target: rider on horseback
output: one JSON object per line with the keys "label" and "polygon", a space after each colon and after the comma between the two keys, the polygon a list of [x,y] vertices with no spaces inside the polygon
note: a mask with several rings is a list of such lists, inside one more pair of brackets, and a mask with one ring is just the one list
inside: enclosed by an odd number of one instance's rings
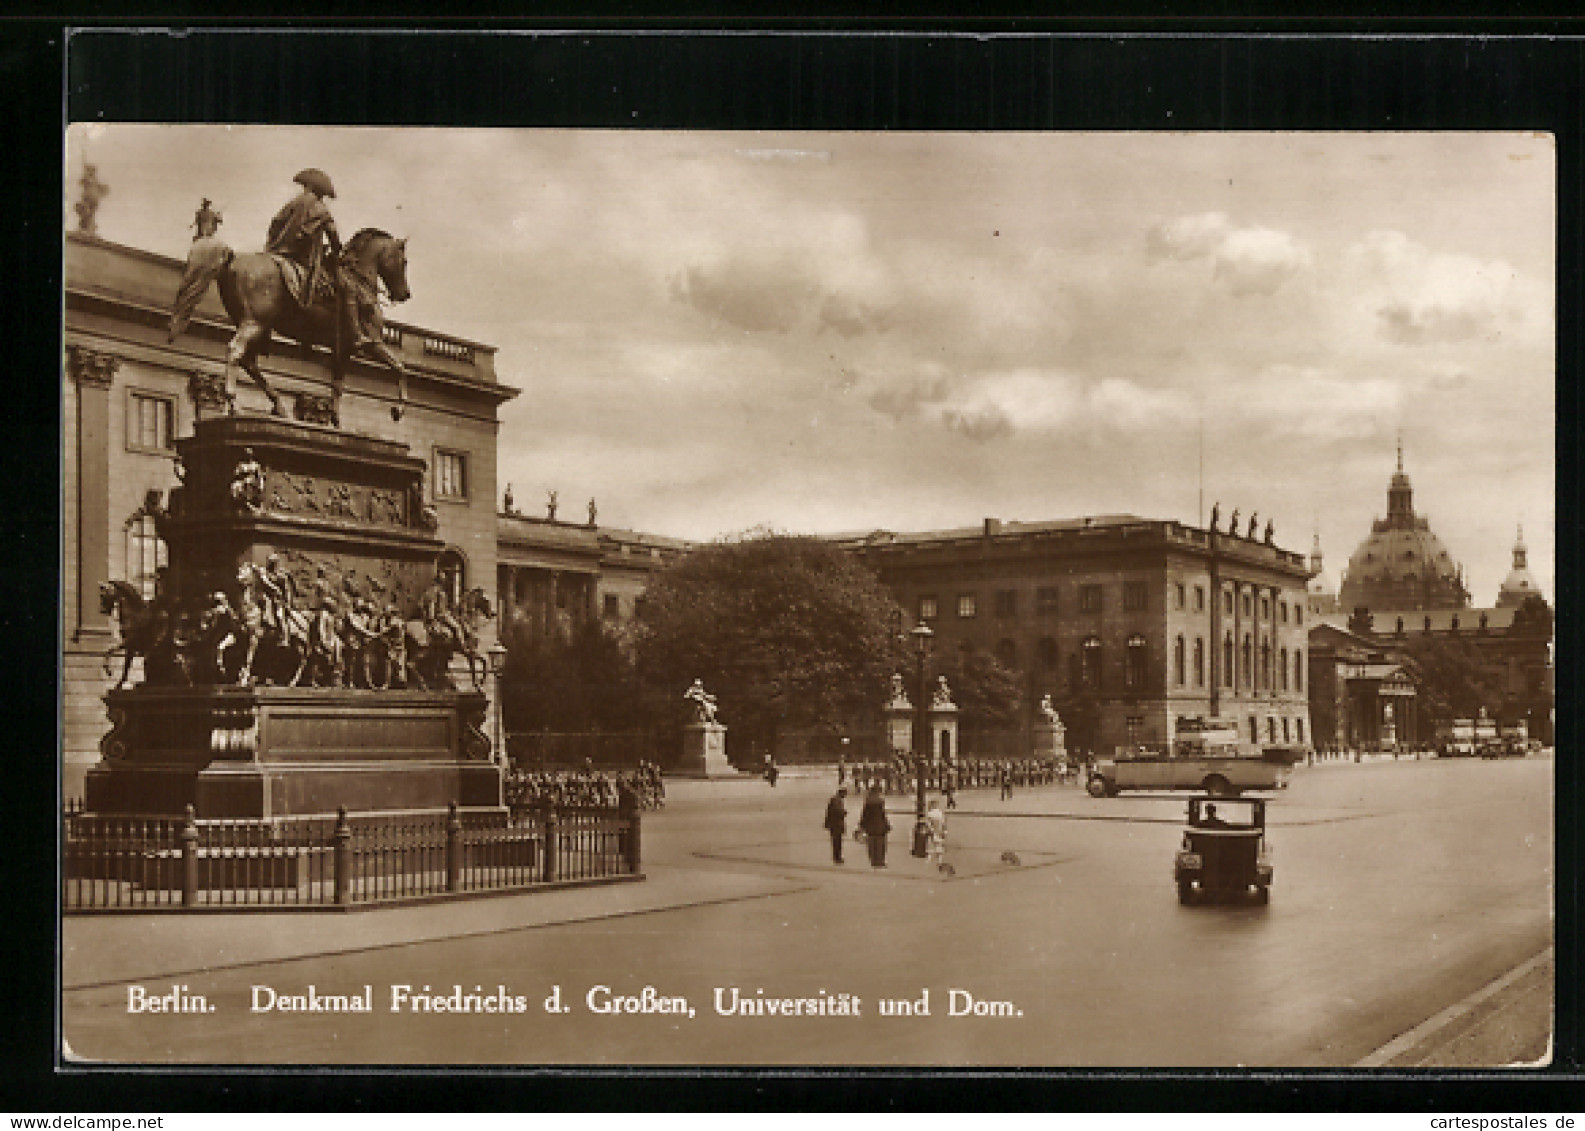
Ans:
{"label": "rider on horseback", "polygon": [[328,244],[333,257],[339,257],[342,246],[333,216],[323,199],[336,197],[329,177],[317,168],[301,170],[293,180],[304,190],[282,207],[270,223],[265,250],[292,260],[305,270],[305,281],[299,299],[305,307],[311,306],[319,288],[324,247]]}
{"label": "rider on horseback", "polygon": [[446,572],[437,570],[435,580],[420,598],[421,617],[426,629],[431,635],[440,634],[440,638],[460,649],[466,646],[466,634],[461,624],[453,614],[449,589],[449,576]]}
{"label": "rider on horseback", "polygon": [[271,626],[283,640],[289,635],[288,613],[293,609],[297,592],[296,584],[292,576],[284,567],[278,554],[271,553],[268,557],[265,569],[256,573],[263,600],[265,624]]}

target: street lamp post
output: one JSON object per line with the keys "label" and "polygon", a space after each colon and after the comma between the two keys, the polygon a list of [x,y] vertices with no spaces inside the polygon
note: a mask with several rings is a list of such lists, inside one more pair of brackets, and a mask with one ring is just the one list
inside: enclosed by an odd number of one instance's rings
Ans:
{"label": "street lamp post", "polygon": [[508,649],[497,640],[488,650],[487,656],[490,673],[493,677],[495,706],[495,762],[504,767],[508,765],[504,733],[504,711],[502,689],[502,682]]}
{"label": "street lamp post", "polygon": [[916,653],[916,687],[913,756],[916,781],[915,792],[915,824],[913,832],[912,855],[921,858],[927,856],[929,835],[926,811],[925,773],[930,747],[928,711],[927,662],[934,634],[927,624],[921,623],[911,631]]}

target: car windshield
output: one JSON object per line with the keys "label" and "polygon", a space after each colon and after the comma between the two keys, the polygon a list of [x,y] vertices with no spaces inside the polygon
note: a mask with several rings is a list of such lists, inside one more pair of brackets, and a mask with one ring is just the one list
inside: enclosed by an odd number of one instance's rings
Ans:
{"label": "car windshield", "polygon": [[1214,800],[1196,798],[1191,800],[1189,810],[1189,821],[1191,825],[1206,828],[1256,828],[1259,824],[1259,805],[1255,800],[1222,798]]}

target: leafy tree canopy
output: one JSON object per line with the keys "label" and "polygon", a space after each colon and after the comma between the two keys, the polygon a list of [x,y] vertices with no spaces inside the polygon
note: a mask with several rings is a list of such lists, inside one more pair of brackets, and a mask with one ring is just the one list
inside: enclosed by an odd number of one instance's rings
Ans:
{"label": "leafy tree canopy", "polygon": [[638,645],[640,674],[649,690],[682,710],[682,693],[696,677],[717,697],[722,720],[741,736],[772,747],[777,732],[791,728],[841,727],[856,714],[881,704],[892,672],[905,669],[903,646],[896,636],[902,613],[873,574],[836,547],[816,539],[759,532],[696,549],[654,577],[647,590]]}

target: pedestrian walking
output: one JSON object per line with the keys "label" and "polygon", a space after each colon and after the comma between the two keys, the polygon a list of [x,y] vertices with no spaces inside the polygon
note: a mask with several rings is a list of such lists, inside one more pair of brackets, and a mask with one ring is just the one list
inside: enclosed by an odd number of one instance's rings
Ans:
{"label": "pedestrian walking", "polygon": [[1001,764],[999,770],[1000,792],[1000,799],[1005,800],[1010,799],[1013,794],[1012,768],[1009,762],[1004,760]]}
{"label": "pedestrian walking", "polygon": [[871,787],[863,806],[860,819],[860,828],[865,833],[871,866],[879,869],[886,867],[887,835],[891,828],[885,809],[885,799],[879,784]]}
{"label": "pedestrian walking", "polygon": [[847,813],[845,802],[847,789],[840,786],[828,802],[824,824],[830,835],[832,848],[833,863],[839,865],[843,864],[843,845],[846,832]]}
{"label": "pedestrian walking", "polygon": [[957,807],[955,796],[957,785],[957,771],[955,767],[949,767],[943,772],[943,789],[946,809],[953,809]]}
{"label": "pedestrian walking", "polygon": [[929,835],[928,857],[933,868],[939,872],[943,869],[947,837],[947,821],[940,798],[935,798],[925,818]]}

